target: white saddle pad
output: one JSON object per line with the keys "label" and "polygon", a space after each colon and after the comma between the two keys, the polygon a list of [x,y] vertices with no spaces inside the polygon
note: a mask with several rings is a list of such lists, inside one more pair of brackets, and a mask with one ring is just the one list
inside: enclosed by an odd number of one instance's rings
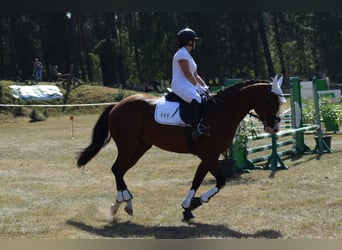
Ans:
{"label": "white saddle pad", "polygon": [[181,119],[179,109],[180,111],[180,106],[178,102],[170,102],[165,99],[165,97],[161,97],[157,103],[156,105],[155,112],[154,116],[156,121],[157,122],[164,125],[172,125],[185,127],[188,126],[192,126],[188,124],[187,124]]}

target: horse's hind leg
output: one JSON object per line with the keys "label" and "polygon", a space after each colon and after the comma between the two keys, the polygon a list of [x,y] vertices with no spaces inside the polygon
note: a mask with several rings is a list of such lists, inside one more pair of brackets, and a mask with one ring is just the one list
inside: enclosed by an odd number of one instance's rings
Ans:
{"label": "horse's hind leg", "polygon": [[112,168],[112,171],[115,177],[116,181],[117,192],[116,203],[111,206],[111,212],[113,216],[114,216],[120,206],[123,202],[127,202],[127,205],[125,206],[125,210],[129,215],[133,215],[133,211],[132,200],[133,196],[127,188],[127,186],[124,180],[124,175],[130,168],[134,166],[144,153],[149,150],[152,146],[151,144],[142,142],[134,147],[134,152],[129,154],[127,150],[120,150],[117,158]]}

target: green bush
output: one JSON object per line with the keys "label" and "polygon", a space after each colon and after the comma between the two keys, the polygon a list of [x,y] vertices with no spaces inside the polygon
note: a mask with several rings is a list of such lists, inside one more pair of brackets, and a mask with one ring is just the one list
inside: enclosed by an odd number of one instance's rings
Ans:
{"label": "green bush", "polygon": [[46,116],[42,113],[34,108],[33,108],[29,115],[29,116],[31,120],[31,122],[43,121],[47,119],[47,116]]}
{"label": "green bush", "polygon": [[3,95],[3,86],[0,82],[0,102],[1,100],[1,99]]}
{"label": "green bush", "polygon": [[12,110],[11,111],[14,116],[17,117],[27,116],[27,112],[25,108],[26,107],[14,107],[10,109]]}
{"label": "green bush", "polygon": [[48,110],[44,110],[43,113],[43,114],[47,119],[49,116]]}
{"label": "green bush", "polygon": [[[321,98],[319,101],[320,117],[321,121],[323,119],[324,123],[326,124],[328,120],[333,121],[337,123],[337,126],[341,125],[342,119],[341,105],[337,103],[333,103],[328,100],[330,99],[325,98]],[[302,120],[304,125],[307,124],[315,124],[317,123],[316,118],[316,113],[315,106],[314,102],[311,102],[306,104],[306,105],[302,110]]]}
{"label": "green bush", "polygon": [[304,125],[307,124],[316,124],[316,114],[314,102],[311,102],[307,104],[306,105],[302,110],[302,122]]}
{"label": "green bush", "polygon": [[127,91],[121,88],[119,88],[116,94],[113,95],[113,100],[118,102],[125,98],[126,97],[131,95],[131,92],[129,91]]}

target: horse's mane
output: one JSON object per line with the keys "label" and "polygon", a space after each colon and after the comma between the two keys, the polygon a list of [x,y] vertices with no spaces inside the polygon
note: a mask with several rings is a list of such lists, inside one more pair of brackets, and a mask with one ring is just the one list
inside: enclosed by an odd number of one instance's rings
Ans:
{"label": "horse's mane", "polygon": [[249,80],[245,81],[239,82],[229,86],[223,88],[214,94],[215,95],[220,95],[224,93],[231,93],[239,90],[244,87],[255,84],[260,83],[270,83],[269,81],[265,80]]}

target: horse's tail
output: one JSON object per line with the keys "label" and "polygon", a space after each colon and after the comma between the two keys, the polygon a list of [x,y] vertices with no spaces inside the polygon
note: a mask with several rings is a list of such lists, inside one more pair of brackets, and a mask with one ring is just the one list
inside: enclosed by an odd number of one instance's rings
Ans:
{"label": "horse's tail", "polygon": [[106,108],[100,116],[94,127],[92,136],[92,140],[89,146],[87,147],[77,154],[77,165],[79,168],[87,164],[101,149],[103,147],[109,143],[110,139],[107,123],[107,117],[109,113],[114,106],[116,104],[112,104]]}

